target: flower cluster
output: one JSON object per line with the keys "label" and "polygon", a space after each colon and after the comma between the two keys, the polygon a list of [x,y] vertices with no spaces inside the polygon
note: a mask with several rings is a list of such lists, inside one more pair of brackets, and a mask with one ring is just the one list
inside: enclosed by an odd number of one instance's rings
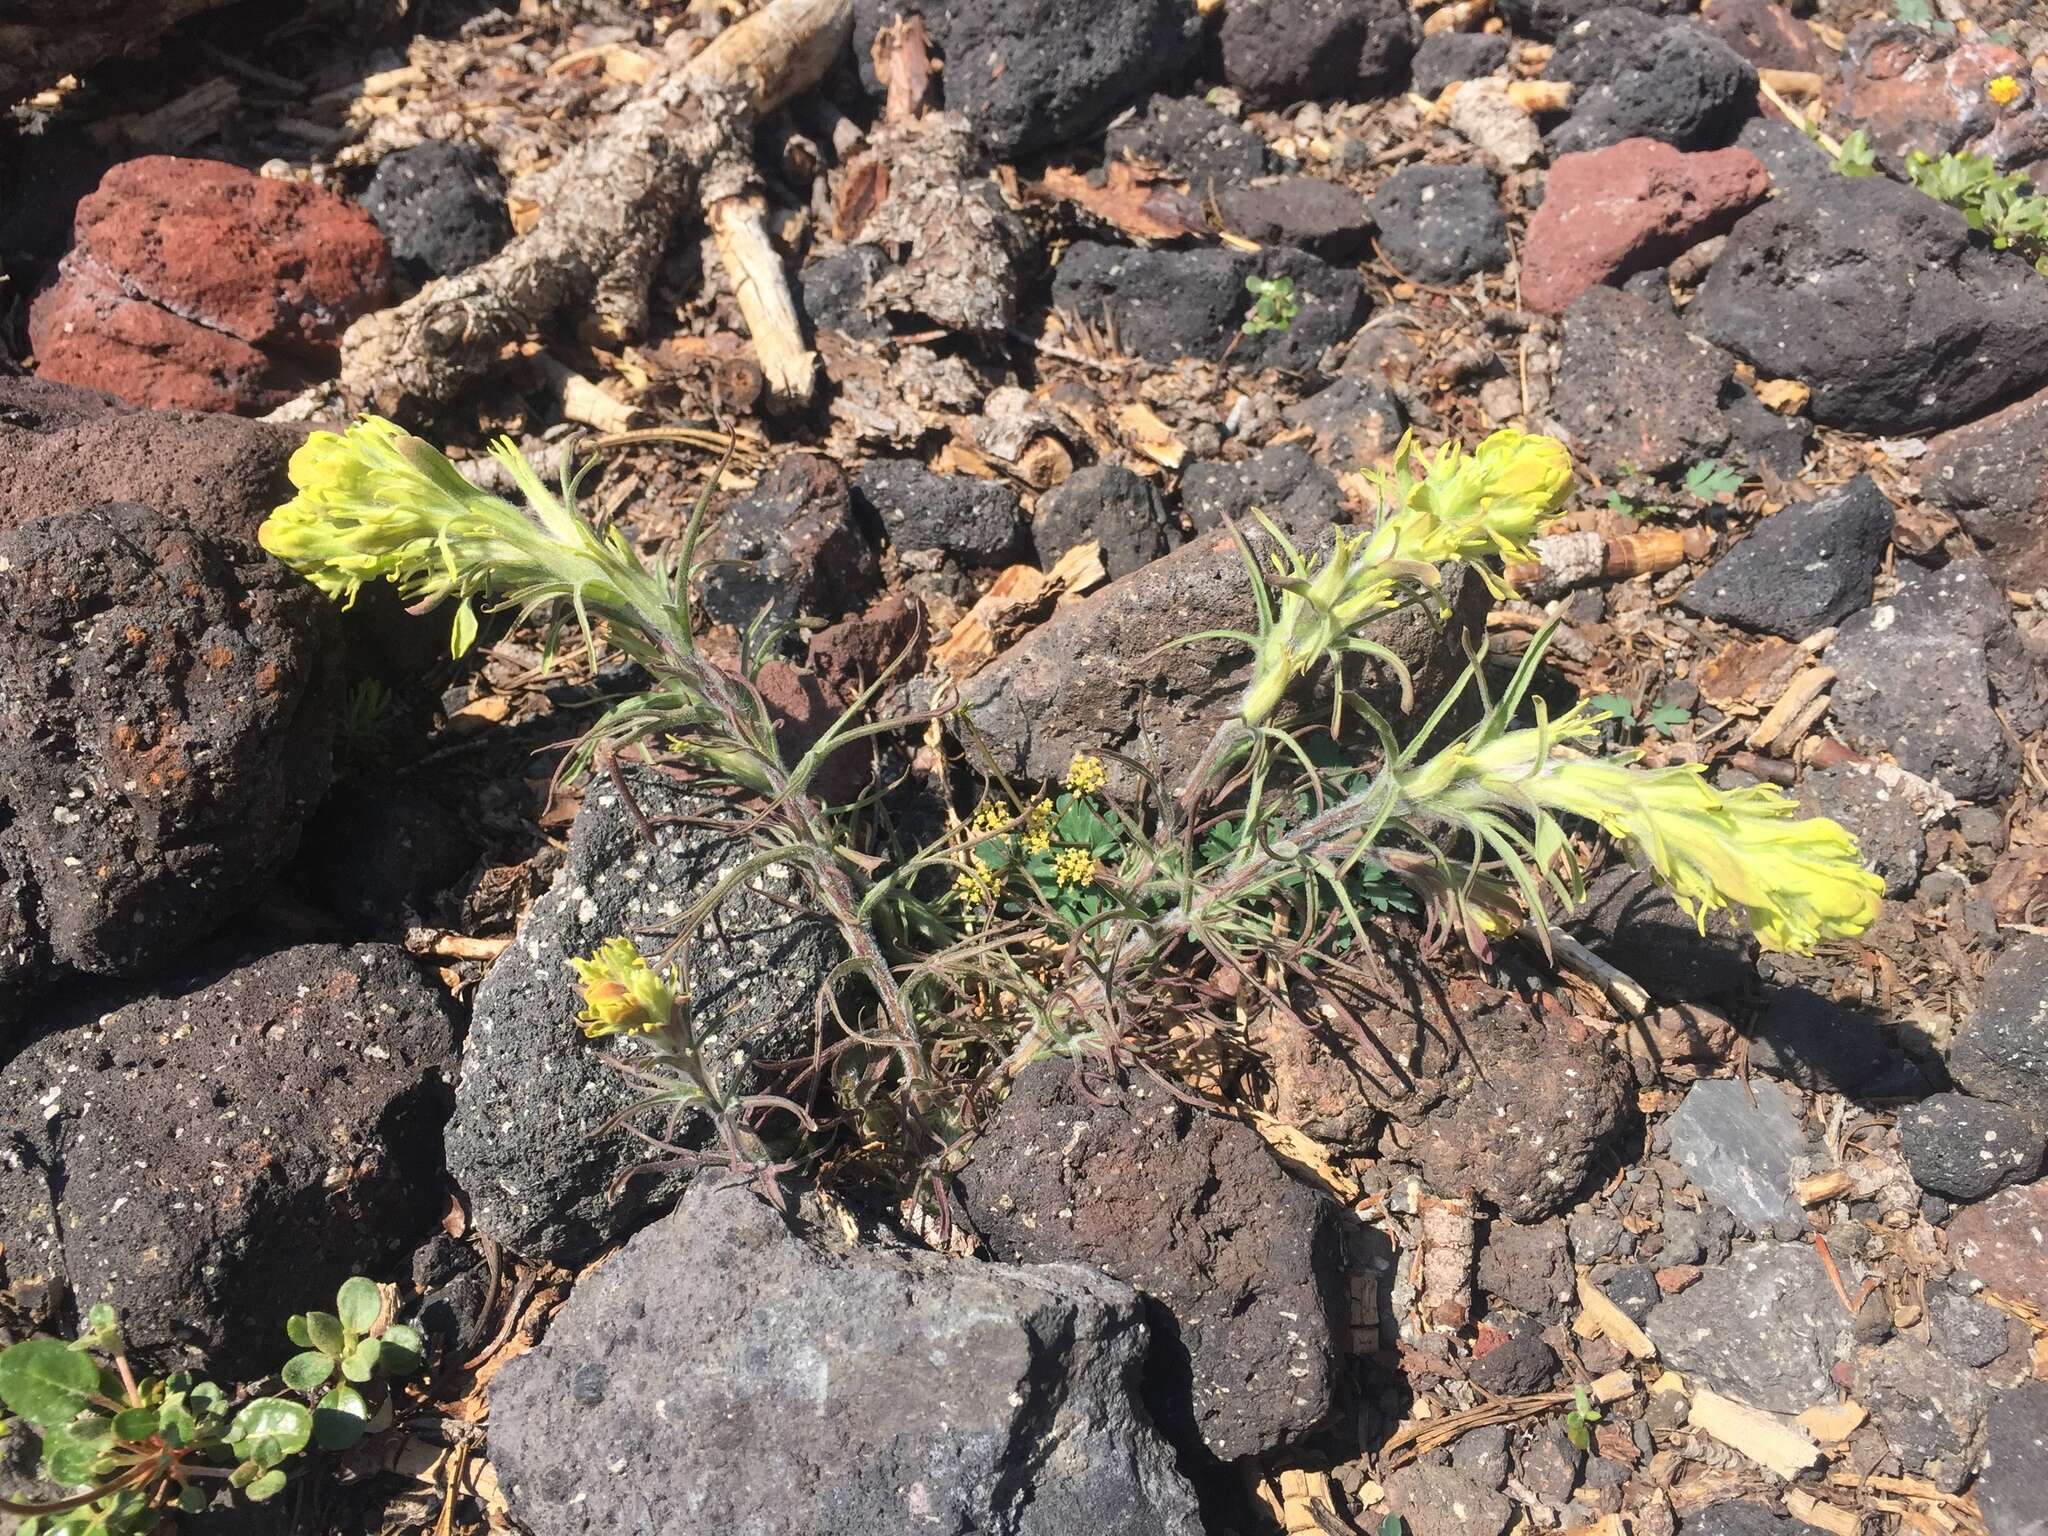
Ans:
{"label": "flower cluster", "polygon": [[1077,751],[1072,757],[1064,779],[1065,788],[1076,795],[1089,795],[1101,791],[1107,782],[1106,770],[1099,757]]}
{"label": "flower cluster", "polygon": [[1066,848],[1054,857],[1053,872],[1057,885],[1063,888],[1084,886],[1093,878],[1094,859],[1085,848]]}
{"label": "flower cluster", "polygon": [[2012,74],[2002,74],[1991,79],[1986,86],[1987,95],[1994,104],[2002,108],[2011,105],[2019,99],[2022,93],[2021,83]]}
{"label": "flower cluster", "polygon": [[1635,765],[1633,754],[1596,759],[1572,749],[1599,736],[1598,715],[1583,706],[1558,720],[1455,745],[1402,776],[1402,796],[1431,814],[1474,823],[1502,810],[1520,811],[1537,822],[1533,848],[1546,862],[1562,853],[1565,841],[1550,814],[1563,813],[1589,820],[1639,852],[1682,906],[1702,924],[1713,910],[1726,910],[1752,931],[1766,948],[1795,953],[1863,932],[1877,917],[1883,881],[1863,867],[1854,837],[1830,819],[1803,816],[1797,802],[1770,784],[1721,791],[1705,780],[1705,764],[1678,764],[1649,770]]}
{"label": "flower cluster", "polygon": [[1376,477],[1383,503],[1381,520],[1370,532],[1334,532],[1330,553],[1312,566],[1274,526],[1266,526],[1280,548],[1269,585],[1281,594],[1277,612],[1258,638],[1252,673],[1239,709],[1244,724],[1258,727],[1272,714],[1295,679],[1348,652],[1385,653],[1359,635],[1366,624],[1400,605],[1406,592],[1436,584],[1436,567],[1443,562],[1528,558],[1527,543],[1560,509],[1573,479],[1569,454],[1557,440],[1504,430],[1491,435],[1471,454],[1452,442],[1433,455],[1419,455],[1405,436],[1387,473]]}
{"label": "flower cluster", "polygon": [[586,1005],[577,1020],[588,1038],[649,1033],[667,1027],[675,1019],[678,1000],[675,990],[658,976],[630,939],[613,936],[589,956],[569,959]]}

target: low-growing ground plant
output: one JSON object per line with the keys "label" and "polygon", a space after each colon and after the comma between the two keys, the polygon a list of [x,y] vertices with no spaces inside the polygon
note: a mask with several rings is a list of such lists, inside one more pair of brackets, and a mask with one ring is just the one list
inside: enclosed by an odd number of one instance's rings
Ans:
{"label": "low-growing ground plant", "polygon": [[81,1491],[48,1503],[0,1499],[0,1512],[24,1517],[19,1536],[150,1536],[175,1529],[176,1516],[208,1509],[223,1487],[261,1503],[286,1487],[294,1460],[311,1448],[344,1451],[390,1411],[380,1382],[410,1374],[422,1364],[422,1343],[415,1329],[390,1321],[387,1292],[360,1276],[341,1286],[335,1313],[315,1312],[292,1317],[286,1331],[305,1351],[287,1362],[280,1375],[290,1395],[240,1396],[188,1372],[137,1376],[112,1306],[95,1305],[75,1342],[39,1336],[0,1350],[0,1403],[13,1418],[0,1421],[0,1431],[26,1429],[40,1438],[40,1471],[51,1484]]}
{"label": "low-growing ground plant", "polygon": [[1283,331],[1290,328],[1299,311],[1299,302],[1295,296],[1293,279],[1285,276],[1269,278],[1254,275],[1246,278],[1245,287],[1254,297],[1254,304],[1240,328],[1245,335],[1256,335],[1271,331]]}
{"label": "low-growing ground plant", "polygon": [[[1427,453],[1405,440],[1377,483],[1378,518],[1299,549],[1273,524],[1242,532],[1253,627],[1184,642],[1230,641],[1252,656],[1243,694],[1192,767],[1171,777],[1113,752],[1077,754],[1059,784],[1014,784],[978,752],[971,715],[954,713],[950,828],[934,841],[903,847],[890,835],[886,784],[845,806],[826,801],[820,767],[844,748],[930,724],[874,713],[895,669],[886,670],[808,750],[785,759],[755,677],[782,637],[763,621],[741,634],[737,667],[717,666],[697,644],[691,586],[704,501],[676,549],[644,560],[616,527],[600,531],[577,508],[575,476],[547,488],[507,442],[496,446],[528,509],[473,488],[435,448],[370,417],[344,434],[316,434],[292,459],[297,496],[264,525],[264,545],[343,602],[372,580],[391,580],[412,605],[455,604],[454,650],[474,643],[480,604],[576,625],[647,668],[654,687],[613,707],[571,756],[569,771],[611,771],[628,757],[725,797],[724,826],[750,850],[660,938],[620,936],[577,963],[588,1035],[629,1042],[628,1066],[652,1085],[647,1108],[708,1119],[717,1133],[691,1155],[774,1176],[835,1143],[941,1184],[981,1115],[1022,1065],[1045,1053],[1092,1054],[1173,1073],[1190,1041],[1219,1036],[1246,1001],[1287,1020],[1308,1004],[1344,1018],[1374,932],[1398,920],[1430,945],[1454,936],[1479,952],[1517,929],[1541,936],[1581,892],[1582,832],[1601,834],[1638,857],[1696,917],[1724,910],[1770,947],[1801,952],[1869,925],[1881,892],[1848,833],[1767,785],[1717,790],[1699,763],[1647,768],[1633,751],[1603,752],[1604,714],[1586,703],[1552,714],[1534,688],[1548,633],[1499,681],[1475,658],[1460,684],[1405,735],[1367,697],[1368,673],[1408,693],[1408,676],[1373,624],[1406,606],[1438,611],[1443,568],[1462,562],[1503,595],[1502,571],[1565,506],[1573,473],[1561,443],[1512,431]],[[772,866],[791,872],[844,941],[845,957],[820,1002],[820,1052],[772,1093],[725,1098],[692,1056],[687,956],[693,936],[731,890]]]}

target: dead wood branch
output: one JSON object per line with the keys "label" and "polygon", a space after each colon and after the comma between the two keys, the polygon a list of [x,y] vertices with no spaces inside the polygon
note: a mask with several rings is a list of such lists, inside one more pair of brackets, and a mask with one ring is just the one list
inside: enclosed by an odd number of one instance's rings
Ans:
{"label": "dead wood branch", "polygon": [[[615,341],[638,333],[645,322],[649,282],[680,216],[695,204],[711,209],[751,193],[753,128],[758,116],[818,82],[849,41],[852,0],[773,0],[765,8],[727,30],[697,57],[652,77],[637,97],[569,157],[537,224],[479,267],[431,282],[404,305],[364,317],[344,337],[341,388],[348,401],[403,419],[429,414],[496,367],[503,349],[534,334],[564,314],[584,310],[598,334]],[[757,311],[774,311],[773,286],[794,319],[780,260],[772,272],[735,273],[735,287],[752,286]]]}

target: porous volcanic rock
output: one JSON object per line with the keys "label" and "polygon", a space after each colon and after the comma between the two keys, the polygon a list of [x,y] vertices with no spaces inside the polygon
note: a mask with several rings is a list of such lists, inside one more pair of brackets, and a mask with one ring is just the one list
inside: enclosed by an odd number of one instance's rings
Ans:
{"label": "porous volcanic rock", "polygon": [[388,299],[392,270],[386,241],[366,211],[331,192],[296,181],[269,179],[220,162],[146,155],[116,164],[77,208],[73,247],[61,263],[59,279],[31,305],[30,332],[42,377],[107,390],[138,405],[246,411],[268,410],[332,365],[346,325]]}
{"label": "porous volcanic rock", "polygon": [[1932,440],[1918,466],[1921,493],[1956,516],[2006,587],[2027,592],[2048,584],[2048,390],[2043,390],[1978,420],[1956,428]]}
{"label": "porous volcanic rock", "polygon": [[[135,504],[110,503],[0,531],[0,818],[0,867],[12,872],[31,948],[48,964],[104,975],[141,975],[204,936],[256,896],[260,881],[294,853],[301,826],[328,786],[341,676],[334,611],[326,599],[281,566],[242,547],[219,543]],[[27,999],[20,981],[0,988],[17,1009]]]}
{"label": "porous volcanic rock", "polygon": [[17,1298],[34,1294],[65,1317],[105,1300],[117,1306],[128,1341],[151,1364],[250,1374],[274,1368],[291,1350],[283,1329],[288,1314],[321,1305],[351,1273],[396,1279],[409,1250],[441,1214],[440,1137],[454,1065],[455,1026],[440,990],[426,984],[397,947],[305,945],[193,976],[102,1016],[89,1002],[60,1011],[0,1074],[0,1279]]}
{"label": "porous volcanic rock", "polygon": [[1225,81],[1254,106],[1280,106],[1304,100],[1364,100],[1397,84],[1418,43],[1420,29],[1402,0],[1241,0],[1226,11],[1220,33]]}
{"label": "porous volcanic rock", "polygon": [[829,1218],[785,1219],[748,1188],[709,1177],[694,1184],[676,1213],[640,1234],[578,1286],[539,1347],[508,1365],[493,1384],[490,1452],[515,1520],[534,1536],[598,1536],[632,1529],[749,1531],[750,1536],[867,1536],[920,1529],[1046,1536],[1097,1530],[1127,1536],[1201,1536],[1194,1497],[1135,1397],[1148,1337],[1142,1302],[1129,1286],[1077,1264],[1016,1266],[955,1261],[922,1250],[851,1245]]}
{"label": "porous volcanic rock", "polygon": [[2048,380],[2048,288],[2024,262],[1976,242],[1961,215],[1912,188],[1883,178],[1835,178],[1796,188],[1746,215],[1731,232],[1689,313],[1689,323],[1768,377],[1796,379],[1812,387],[1811,415],[1819,423],[1860,432],[1927,432],[1968,421]]}
{"label": "porous volcanic rock", "polygon": [[1052,1058],[1025,1069],[975,1145],[958,1183],[968,1216],[998,1259],[1020,1263],[1077,1261],[1099,1267],[1145,1294],[1154,1336],[1146,1383],[1155,1416],[1178,1444],[1195,1437],[1221,1460],[1259,1454],[1300,1438],[1328,1416],[1337,1387],[1341,1257],[1333,1207],[1285,1173],[1256,1133],[1240,1122],[1194,1109],[1156,1087],[1078,1081],[1076,1063]]}

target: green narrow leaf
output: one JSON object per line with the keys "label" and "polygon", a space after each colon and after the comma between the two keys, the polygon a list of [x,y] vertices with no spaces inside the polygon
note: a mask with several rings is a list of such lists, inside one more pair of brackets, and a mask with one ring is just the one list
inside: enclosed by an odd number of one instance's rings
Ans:
{"label": "green narrow leaf", "polygon": [[356,1276],[345,1281],[339,1290],[337,1312],[346,1331],[359,1336],[369,1334],[382,1312],[383,1300],[379,1287],[367,1278]]}
{"label": "green narrow leaf", "polygon": [[465,598],[459,605],[454,618],[451,634],[451,655],[459,659],[474,645],[479,629],[478,621],[471,599]]}
{"label": "green narrow leaf", "polygon": [[89,1356],[56,1339],[30,1339],[0,1352],[0,1399],[10,1411],[36,1427],[60,1425],[79,1415],[100,1385],[100,1369]]}

